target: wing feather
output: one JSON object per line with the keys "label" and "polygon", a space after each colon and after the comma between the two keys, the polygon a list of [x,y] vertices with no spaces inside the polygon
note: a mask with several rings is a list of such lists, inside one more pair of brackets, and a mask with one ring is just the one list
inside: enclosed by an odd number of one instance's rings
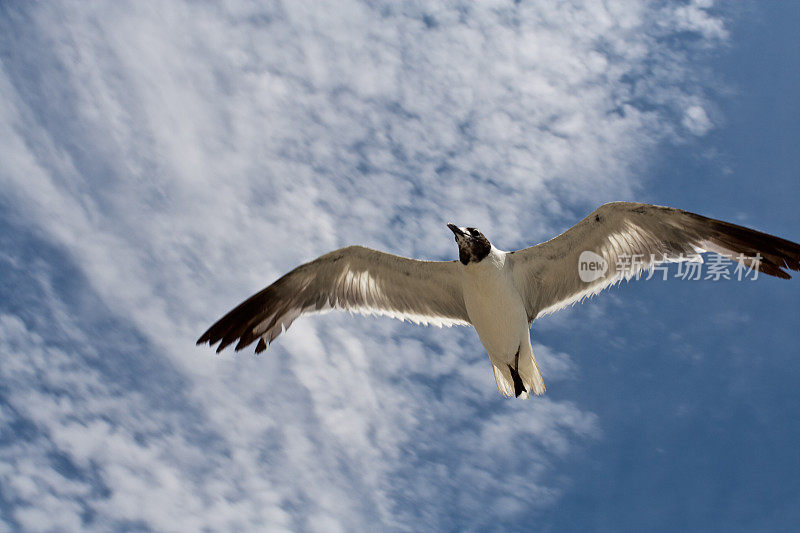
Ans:
{"label": "wing feather", "polygon": [[445,326],[470,324],[463,299],[458,262],[423,261],[406,258],[358,246],[352,246],[331,252],[296,268],[237,306],[208,329],[196,343],[219,344],[217,352],[236,341],[235,351],[239,351],[257,340],[256,353],[263,352],[272,341],[302,315],[334,309],[345,309],[356,313],[385,315],[418,323]]}
{"label": "wing feather", "polygon": [[[697,253],[714,252],[766,274],[785,279],[791,278],[785,269],[800,270],[800,245],[781,238],[737,225],[677,209],[640,203],[616,202],[603,205],[570,229],[549,241],[509,254],[515,282],[524,297],[529,320],[555,311],[599,292],[623,279],[629,279],[645,269],[664,262],[699,260]],[[605,260],[608,270],[604,276],[589,282],[581,281],[578,265],[580,254],[585,251],[595,252]],[[626,258],[639,258],[631,264],[625,262]]]}

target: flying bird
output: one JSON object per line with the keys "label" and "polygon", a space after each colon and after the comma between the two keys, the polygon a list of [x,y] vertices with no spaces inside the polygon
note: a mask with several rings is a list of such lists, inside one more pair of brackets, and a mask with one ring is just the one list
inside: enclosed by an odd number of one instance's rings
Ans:
{"label": "flying bird", "polygon": [[661,263],[700,259],[698,253],[713,252],[737,262],[743,268],[789,280],[787,269],[800,270],[800,245],[772,235],[677,209],[640,203],[618,202],[605,204],[559,236],[530,248],[509,252],[495,248],[477,228],[449,225],[459,249],[458,261],[425,261],[398,256],[356,245],[333,251],[299,266],[236,307],[209,328],[196,343],[218,344],[217,353],[236,341],[236,352],[257,341],[255,352],[260,353],[299,316],[334,309],[345,309],[355,313],[385,315],[421,324],[442,326],[463,325],[474,327],[489,356],[500,393],[511,398],[545,394],[545,383],[532,351],[530,327],[534,320],[598,293],[616,283]]}

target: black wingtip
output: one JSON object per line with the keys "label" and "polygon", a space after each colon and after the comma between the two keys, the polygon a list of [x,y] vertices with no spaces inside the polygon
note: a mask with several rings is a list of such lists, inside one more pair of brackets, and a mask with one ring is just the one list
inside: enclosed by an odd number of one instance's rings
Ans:
{"label": "black wingtip", "polygon": [[783,269],[794,271],[800,270],[800,244],[769,234],[727,222],[711,219],[694,214],[688,213],[692,218],[708,225],[715,230],[710,239],[735,252],[742,253],[749,257],[761,256],[758,266],[758,271],[765,274],[787,280],[793,277]]}
{"label": "black wingtip", "polygon": [[227,342],[223,339],[219,344],[216,349],[216,353],[221,353],[222,350],[226,348],[230,343],[231,345],[232,340],[227,341]]}
{"label": "black wingtip", "polygon": [[267,343],[265,342],[263,337],[258,339],[259,340],[255,349],[255,354],[259,354],[263,352],[267,349]]}

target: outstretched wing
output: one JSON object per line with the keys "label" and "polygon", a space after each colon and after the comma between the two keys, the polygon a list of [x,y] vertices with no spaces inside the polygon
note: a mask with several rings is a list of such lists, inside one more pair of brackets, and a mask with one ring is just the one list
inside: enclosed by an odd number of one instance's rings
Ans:
{"label": "outstretched wing", "polygon": [[240,350],[259,338],[255,351],[260,353],[300,315],[337,308],[365,314],[385,315],[418,323],[445,326],[470,324],[463,299],[458,262],[422,261],[389,254],[359,246],[351,246],[331,252],[296,268],[239,305],[210,327],[198,340],[196,344],[220,342],[217,353],[238,339],[235,349]]}
{"label": "outstretched wing", "polygon": [[[566,232],[544,243],[509,254],[517,287],[524,296],[529,321],[567,306],[599,292],[622,279],[629,279],[644,269],[660,263],[700,259],[698,253],[715,252],[762,273],[786,279],[791,277],[784,269],[800,270],[800,244],[737,225],[677,209],[638,203],[616,202],[603,205]],[[590,252],[604,261],[607,271],[596,279],[583,280],[578,269],[582,252]],[[584,272],[584,279],[594,277]]]}

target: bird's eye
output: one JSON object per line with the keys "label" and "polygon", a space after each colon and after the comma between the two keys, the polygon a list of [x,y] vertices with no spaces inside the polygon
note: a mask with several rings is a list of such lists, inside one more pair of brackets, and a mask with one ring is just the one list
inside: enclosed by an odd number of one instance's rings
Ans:
{"label": "bird's eye", "polygon": [[478,236],[479,233],[476,228],[467,228],[471,235],[474,236]]}

